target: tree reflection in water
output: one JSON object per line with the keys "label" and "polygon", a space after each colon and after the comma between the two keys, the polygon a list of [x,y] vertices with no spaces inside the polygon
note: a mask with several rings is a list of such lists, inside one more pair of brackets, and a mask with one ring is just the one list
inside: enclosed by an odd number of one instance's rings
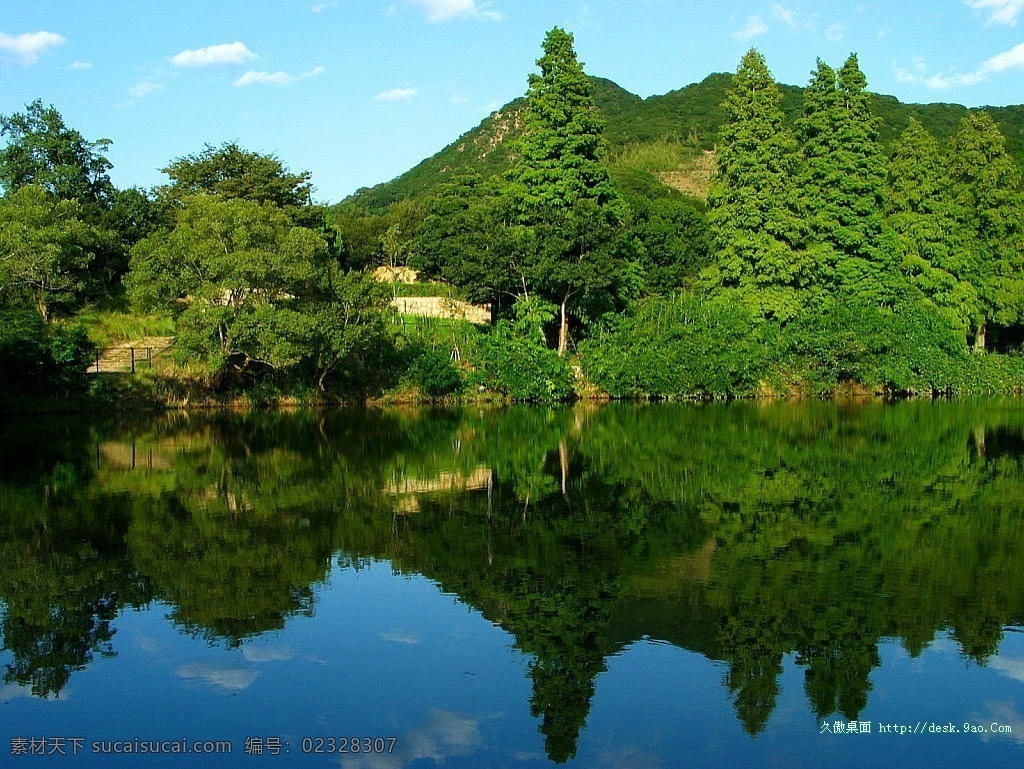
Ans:
{"label": "tree reflection in water", "polygon": [[950,632],[965,656],[982,664],[996,652],[1006,626],[1024,623],[1024,416],[999,401],[974,403],[680,405],[195,415],[174,414],[143,424],[63,421],[0,427],[0,589],[3,641],[12,658],[3,680],[53,698],[97,655],[114,655],[117,611],[161,601],[180,630],[232,648],[316,610],[315,589],[339,563],[385,558],[399,572],[423,574],[512,634],[529,662],[530,703],[552,761],[572,758],[606,659],[641,638],[657,638],[727,663],[724,680],[745,730],[759,734],[775,708],[783,659],[790,654],[803,668],[808,707],[820,719],[836,712],[853,721],[866,708],[882,639],[897,638],[911,655],[919,655],[938,632]]}

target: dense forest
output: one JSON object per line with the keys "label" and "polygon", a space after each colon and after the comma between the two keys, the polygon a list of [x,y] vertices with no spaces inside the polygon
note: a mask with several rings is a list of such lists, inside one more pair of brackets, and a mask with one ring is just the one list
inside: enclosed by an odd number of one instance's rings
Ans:
{"label": "dense forest", "polygon": [[[543,401],[599,394],[615,397],[723,397],[852,391],[895,394],[1018,391],[1024,381],[1024,190],[1024,108],[968,109],[954,105],[908,105],[871,93],[854,54],[837,69],[819,60],[807,87],[779,86],[758,51],[747,52],[736,72],[644,100],[585,72],[569,32],[550,30],[526,94],[405,175],[330,207],[315,203],[310,172],[293,172],[278,158],[226,143],[169,161],[166,184],[151,190],[114,188],[105,140],[87,140],[40,99],[0,121],[0,388],[8,401],[37,396],[121,399],[126,388],[162,402],[217,398],[355,400],[371,397],[489,397]],[[132,379],[83,375],[99,346],[150,335],[175,338],[169,359]],[[396,313],[389,300],[410,292],[487,304],[491,324],[422,321]],[[414,267],[421,282],[389,285],[370,276],[378,266]]]}

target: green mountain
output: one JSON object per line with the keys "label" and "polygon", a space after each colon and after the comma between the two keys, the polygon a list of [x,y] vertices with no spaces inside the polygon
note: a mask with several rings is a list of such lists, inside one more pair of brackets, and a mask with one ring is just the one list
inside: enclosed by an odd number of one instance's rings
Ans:
{"label": "green mountain", "polygon": [[[732,75],[716,72],[698,83],[644,99],[603,78],[592,77],[595,102],[607,120],[606,134],[613,172],[644,171],[692,196],[701,197],[713,167],[712,151],[725,116],[721,106]],[[499,109],[448,146],[391,181],[358,191],[345,201],[378,210],[398,200],[422,196],[447,179],[470,170],[488,176],[503,171],[511,164],[511,140],[522,127],[523,96]],[[948,141],[970,110],[962,105],[942,103],[906,104],[891,96],[872,94],[871,101],[872,112],[880,121],[880,141],[887,146],[905,129],[914,116],[940,141]],[[1024,104],[1005,107],[986,107],[1006,136],[1009,152],[1024,167]],[[802,110],[804,88],[784,85],[783,109],[791,122]]]}

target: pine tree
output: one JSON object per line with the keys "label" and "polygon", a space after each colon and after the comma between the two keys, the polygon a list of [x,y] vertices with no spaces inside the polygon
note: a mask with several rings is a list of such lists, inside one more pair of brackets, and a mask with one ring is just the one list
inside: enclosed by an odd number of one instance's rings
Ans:
{"label": "pine tree", "polygon": [[886,254],[879,248],[882,229],[881,204],[885,181],[885,161],[877,136],[877,121],[870,113],[865,78],[859,67],[856,55],[851,55],[838,72],[820,60],[805,94],[804,115],[798,120],[797,129],[805,160],[801,183],[802,207],[809,223],[812,248],[816,253],[817,282],[833,293],[890,304],[899,290],[893,283],[891,265],[886,264]]}
{"label": "pine tree", "polygon": [[978,291],[981,307],[981,318],[975,331],[974,349],[985,350],[988,326],[990,322],[1003,327],[1020,323],[1024,315],[1024,201],[1020,187],[1020,174],[1006,150],[1004,137],[988,112],[975,112],[965,118],[953,140],[950,161],[950,169],[957,206],[958,223],[969,240],[964,249],[964,273]]}
{"label": "pine tree", "polygon": [[811,278],[806,251],[798,247],[802,226],[795,212],[793,183],[801,161],[795,139],[785,126],[781,105],[782,95],[761,54],[752,48],[742,59],[723,105],[729,118],[723,129],[716,156],[717,174],[709,194],[709,219],[716,262],[702,276],[712,289],[736,289],[744,302],[764,317],[785,321],[798,313]]}
{"label": "pine tree", "polygon": [[584,199],[603,205],[615,198],[607,170],[602,163],[605,146],[603,138],[604,122],[594,103],[591,83],[575,53],[573,35],[555,26],[547,35],[543,45],[544,54],[537,62],[541,74],[530,74],[522,138],[515,147],[520,158],[507,176],[519,200],[521,216],[528,221],[547,208],[565,209]]}
{"label": "pine tree", "polygon": [[980,310],[977,292],[968,279],[963,258],[964,248],[948,171],[941,156],[938,142],[916,119],[911,118],[910,124],[893,148],[889,162],[885,202],[886,221],[904,275],[934,305],[951,325],[965,333],[975,328]]}
{"label": "pine tree", "polygon": [[603,121],[593,100],[590,82],[575,54],[572,35],[557,27],[548,32],[538,64],[541,72],[530,76],[522,137],[517,145],[518,161],[508,173],[505,193],[518,224],[529,230],[521,235],[535,243],[527,258],[517,264],[524,297],[532,291],[558,306],[560,315],[558,350],[562,356],[568,348],[570,307],[586,300],[605,302],[614,288],[621,266],[614,257],[615,235],[622,219],[620,205],[603,162]]}

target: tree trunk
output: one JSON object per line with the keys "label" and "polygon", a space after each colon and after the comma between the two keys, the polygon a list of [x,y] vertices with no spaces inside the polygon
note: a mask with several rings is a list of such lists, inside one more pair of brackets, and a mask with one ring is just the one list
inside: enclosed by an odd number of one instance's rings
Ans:
{"label": "tree trunk", "polygon": [[560,309],[561,315],[558,344],[558,348],[557,352],[559,357],[564,357],[569,343],[569,324],[567,312],[568,294],[562,301]]}
{"label": "tree trunk", "polygon": [[986,348],[986,334],[987,330],[985,322],[981,321],[977,329],[973,349],[974,353],[984,353]]}
{"label": "tree trunk", "polygon": [[564,439],[559,441],[558,447],[561,473],[561,491],[563,495],[567,495],[567,489],[570,471],[570,460],[566,442]]}

